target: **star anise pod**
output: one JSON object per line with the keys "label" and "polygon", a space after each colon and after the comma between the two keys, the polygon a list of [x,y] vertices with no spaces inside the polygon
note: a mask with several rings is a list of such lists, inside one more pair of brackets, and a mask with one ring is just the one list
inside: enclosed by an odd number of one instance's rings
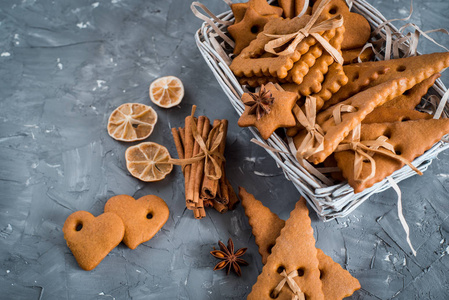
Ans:
{"label": "star anise pod", "polygon": [[246,252],[247,248],[242,248],[238,250],[234,254],[234,246],[233,242],[231,238],[229,238],[227,248],[220,240],[218,243],[221,250],[215,250],[215,246],[213,251],[210,252],[213,256],[222,260],[214,267],[214,271],[224,269],[227,265],[227,276],[230,272],[231,268],[233,268],[237,275],[241,277],[241,270],[240,265],[248,265],[249,263],[244,260],[239,258],[241,256]]}
{"label": "star anise pod", "polygon": [[256,93],[249,93],[253,100],[248,101],[244,103],[245,105],[250,106],[250,111],[249,109],[248,114],[255,114],[258,121],[263,116],[270,113],[272,104],[273,104],[274,98],[271,92],[266,89],[264,85],[262,85],[260,89],[258,94]]}

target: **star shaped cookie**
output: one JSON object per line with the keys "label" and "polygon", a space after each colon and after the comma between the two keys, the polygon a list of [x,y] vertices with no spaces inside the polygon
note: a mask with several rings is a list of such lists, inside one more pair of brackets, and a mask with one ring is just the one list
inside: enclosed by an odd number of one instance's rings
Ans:
{"label": "star shaped cookie", "polygon": [[275,99],[270,104],[268,109],[264,108],[264,113],[258,113],[259,109],[255,109],[257,94],[243,93],[242,100],[245,105],[245,110],[238,121],[238,125],[241,127],[255,126],[259,131],[261,135],[264,139],[268,139],[275,130],[282,127],[290,127],[295,126],[296,122],[295,118],[292,112],[293,107],[296,103],[297,97],[295,93],[276,90],[275,84],[269,83],[261,88],[264,89]]}
{"label": "star shaped cookie", "polygon": [[228,27],[228,31],[231,36],[235,42],[234,54],[237,55],[255,39],[260,32],[262,32],[265,25],[271,18],[278,16],[274,14],[264,16],[260,14],[254,9],[252,7],[248,7],[244,16],[241,22],[236,23]]}
{"label": "star shaped cookie", "polygon": [[235,24],[239,23],[244,17],[246,11],[248,7],[252,7],[257,12],[262,15],[269,15],[274,14],[280,17],[283,12],[282,8],[276,6],[272,6],[268,4],[267,0],[250,0],[245,3],[235,3],[230,6],[232,11],[235,18]]}

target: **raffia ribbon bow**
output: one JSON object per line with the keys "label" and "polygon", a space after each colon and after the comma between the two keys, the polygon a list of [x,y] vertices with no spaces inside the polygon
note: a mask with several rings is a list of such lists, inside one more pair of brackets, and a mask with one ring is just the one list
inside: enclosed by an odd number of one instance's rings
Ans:
{"label": "raffia ribbon bow", "polygon": [[[352,142],[341,144],[336,148],[335,152],[339,152],[349,150],[355,151],[354,166],[354,180],[361,182],[369,180],[375,176],[376,170],[376,164],[372,156],[376,153],[382,154],[408,165],[413,170],[420,175],[423,173],[420,171],[407,160],[395,153],[394,146],[387,142],[388,138],[384,136],[379,136],[376,140],[360,141],[361,129],[360,123],[352,132]],[[366,158],[371,166],[371,173],[365,178],[361,178],[361,174],[363,169],[363,163]],[[388,150],[378,149],[381,147]]]}
{"label": "raffia ribbon bow", "polygon": [[293,292],[292,300],[305,300],[305,297],[299,286],[297,284],[293,279],[294,277],[298,276],[298,273],[296,269],[288,274],[286,273],[285,269],[279,274],[284,277],[279,283],[273,291],[273,297],[277,297],[285,284],[286,282],[290,288]]}
{"label": "raffia ribbon bow", "polygon": [[304,126],[307,131],[307,134],[298,148],[297,147],[296,156],[299,162],[304,158],[306,159],[315,153],[324,150],[324,132],[322,128],[316,123],[316,97],[307,96],[304,107],[305,109],[305,114],[297,105],[292,109],[299,123]]}
{"label": "raffia ribbon bow", "polygon": [[[318,33],[340,27],[343,25],[343,15],[338,15],[318,24],[315,24],[317,21],[324,8],[331,0],[322,0],[315,13],[311,17],[308,23],[301,29],[296,32],[289,34],[278,35],[265,33],[266,36],[276,38],[273,40],[268,42],[264,47],[265,51],[277,55],[288,55],[294,52],[299,43],[305,38],[310,35],[314,37],[333,58],[337,62],[341,65],[343,64],[343,58],[339,51],[332,46],[328,41]],[[276,52],[274,48],[278,48],[290,43],[286,49],[280,52]]]}
{"label": "raffia ribbon bow", "polygon": [[[220,179],[222,175],[222,171],[220,165],[217,161],[215,157],[225,161],[224,157],[219,151],[219,146],[224,134],[223,125],[221,123],[217,126],[213,127],[208,136],[208,138],[205,142],[197,130],[197,126],[193,116],[195,111],[193,107],[190,120],[191,122],[192,134],[195,140],[198,144],[201,150],[199,153],[191,158],[185,159],[171,159],[167,162],[177,165],[181,165],[183,168],[187,165],[192,164],[205,159],[204,168],[204,173],[209,179],[214,180]],[[210,168],[210,163],[212,163],[214,172],[211,175]],[[215,139],[212,142],[212,138],[218,129],[218,133]]]}

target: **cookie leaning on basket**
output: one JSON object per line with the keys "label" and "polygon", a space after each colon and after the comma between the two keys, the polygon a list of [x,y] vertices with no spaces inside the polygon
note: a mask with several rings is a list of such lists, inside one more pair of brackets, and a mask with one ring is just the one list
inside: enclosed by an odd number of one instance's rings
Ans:
{"label": "cookie leaning on basket", "polygon": [[[239,186],[239,195],[250,225],[251,225],[253,234],[264,264],[266,263],[272,249],[276,243],[276,239],[280,236],[282,228],[285,226],[285,221],[281,219],[252,195],[243,188]],[[325,299],[342,299],[351,295],[360,288],[360,284],[357,279],[351,276],[349,272],[343,269],[339,264],[335,262],[321,250],[317,248],[318,267],[320,272],[320,279],[322,283],[322,289]],[[292,245],[302,242],[299,238],[292,241]],[[302,197],[300,201],[305,201]]]}
{"label": "cookie leaning on basket", "polygon": [[353,277],[319,249],[315,248],[315,242],[305,198],[301,198],[297,203],[288,220],[284,222],[250,194],[240,187],[240,195],[247,215],[265,264],[247,299],[340,299],[352,295],[354,291],[360,289],[360,285],[357,279]]}

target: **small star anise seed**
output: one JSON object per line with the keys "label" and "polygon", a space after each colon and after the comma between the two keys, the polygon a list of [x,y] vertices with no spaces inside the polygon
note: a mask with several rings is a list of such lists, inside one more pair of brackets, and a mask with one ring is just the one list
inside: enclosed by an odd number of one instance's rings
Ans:
{"label": "small star anise seed", "polygon": [[255,114],[258,121],[259,120],[266,114],[269,114],[271,111],[271,107],[273,103],[274,99],[272,96],[271,92],[266,89],[264,85],[262,85],[260,89],[258,94],[254,93],[249,93],[253,100],[245,102],[245,105],[251,107],[247,114]]}
{"label": "small star anise seed", "polygon": [[246,252],[247,248],[242,248],[238,250],[234,253],[234,246],[233,242],[231,238],[229,238],[227,248],[220,240],[218,243],[221,250],[215,250],[215,246],[213,251],[210,252],[213,256],[222,260],[214,267],[214,271],[224,269],[227,265],[227,276],[230,272],[231,268],[233,268],[237,275],[241,277],[241,270],[240,265],[248,265],[249,263],[242,259],[238,258]]}

